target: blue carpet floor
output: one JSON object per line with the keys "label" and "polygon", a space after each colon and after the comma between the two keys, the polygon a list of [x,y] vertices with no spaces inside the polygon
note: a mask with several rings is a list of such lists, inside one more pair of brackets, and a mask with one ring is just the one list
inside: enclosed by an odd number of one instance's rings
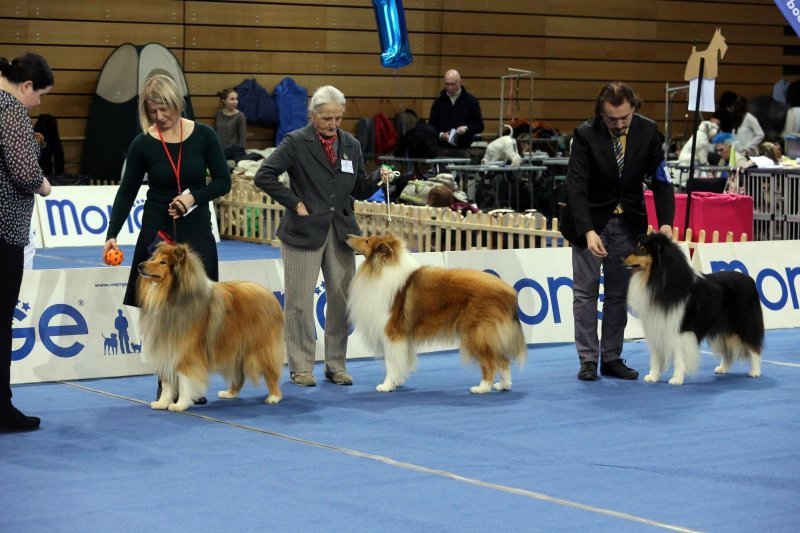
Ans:
{"label": "blue carpet floor", "polygon": [[[714,376],[715,358],[705,355],[699,373],[681,387],[606,379],[587,383],[575,379],[578,365],[573,345],[532,346],[524,369],[514,368],[514,391],[476,396],[467,391],[480,380],[478,367],[462,365],[456,352],[422,355],[418,371],[396,393],[376,393],[374,388],[383,378],[383,360],[358,360],[347,363],[356,385],[342,388],[320,380],[316,388],[298,388],[283,378],[283,402],[264,405],[265,387],[248,385],[237,400],[216,400],[216,391],[226,386],[215,376],[208,393],[209,403],[180,414],[153,411],[147,405],[155,393],[155,378],[148,376],[20,386],[14,389],[17,406],[44,419],[40,431],[0,435],[0,471],[2,475],[0,531],[272,531],[357,532],[503,531],[796,531],[800,516],[800,363],[797,330],[768,331],[762,378],[748,379],[746,365],[736,364],[728,376]],[[630,366],[646,372],[647,352],[644,343],[629,342],[624,349]]]}

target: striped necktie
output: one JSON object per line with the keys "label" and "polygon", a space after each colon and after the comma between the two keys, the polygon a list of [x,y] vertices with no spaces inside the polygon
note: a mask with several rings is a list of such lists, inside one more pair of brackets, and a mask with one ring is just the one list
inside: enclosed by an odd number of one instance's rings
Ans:
{"label": "striped necktie", "polygon": [[624,165],[624,160],[625,156],[624,152],[620,138],[616,136],[612,136],[612,143],[620,177],[621,177]]}

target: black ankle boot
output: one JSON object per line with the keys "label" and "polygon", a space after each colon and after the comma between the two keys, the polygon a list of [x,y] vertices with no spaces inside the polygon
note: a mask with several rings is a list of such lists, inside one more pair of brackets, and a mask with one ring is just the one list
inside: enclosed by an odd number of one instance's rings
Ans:
{"label": "black ankle boot", "polygon": [[41,420],[37,417],[27,416],[12,406],[8,408],[0,409],[0,430],[5,432],[34,430],[39,428]]}

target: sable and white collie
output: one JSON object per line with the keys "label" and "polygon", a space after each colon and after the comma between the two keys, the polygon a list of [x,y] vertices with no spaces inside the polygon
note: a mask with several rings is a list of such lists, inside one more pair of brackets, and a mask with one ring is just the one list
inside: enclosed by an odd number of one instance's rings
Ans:
{"label": "sable and white collie", "polygon": [[633,270],[628,293],[628,304],[641,320],[650,352],[650,369],[644,382],[657,382],[661,374],[672,364],[675,370],[669,384],[683,385],[685,375],[696,373],[700,359],[699,343],[706,338],[715,355],[721,358],[721,364],[714,369],[717,374],[725,374],[735,359],[750,360],[749,377],[761,376],[761,355],[764,333],[764,326],[761,305],[754,280],[741,272],[726,271],[709,274],[700,274],[694,271],[681,248],[668,237],[659,233],[653,233],[641,239],[633,252],[622,259],[622,264]]}
{"label": "sable and white collie", "polygon": [[255,385],[264,377],[269,393],[264,403],[275,404],[282,399],[279,383],[285,356],[283,337],[283,314],[279,303],[272,293],[256,283],[237,281],[217,283],[207,277],[201,259],[186,245],[161,242],[150,259],[139,264],[138,299],[140,310],[139,320],[144,343],[145,357],[152,362],[162,385],[162,392],[158,400],[151,403],[151,408],[184,411],[197,399],[205,395],[210,371],[218,371],[230,382],[229,389],[218,393],[219,398],[235,398],[248,377]]}
{"label": "sable and white collie", "polygon": [[510,390],[512,385],[510,366],[512,361],[523,362],[527,355],[527,347],[517,313],[517,295],[513,288],[495,276],[481,271],[420,266],[407,250],[405,243],[393,235],[361,237],[351,235],[347,241],[351,248],[365,257],[350,286],[349,310],[352,323],[374,349],[383,349],[386,371],[385,381],[375,388],[381,392],[390,392],[403,384],[416,365],[418,346],[428,342],[459,339],[461,355],[465,362],[478,361],[482,370],[482,381],[470,389],[472,393],[484,394],[491,391],[495,374],[499,374],[499,381],[493,385],[497,391]]}

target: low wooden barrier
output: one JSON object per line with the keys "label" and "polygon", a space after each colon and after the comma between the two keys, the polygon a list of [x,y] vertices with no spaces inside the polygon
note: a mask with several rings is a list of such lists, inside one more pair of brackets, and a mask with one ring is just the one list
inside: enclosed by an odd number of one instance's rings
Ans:
{"label": "low wooden barrier", "polygon": [[252,184],[252,180],[234,179],[230,193],[215,200],[219,231],[221,238],[268,244],[278,247],[279,243],[276,233],[284,208],[270,197]]}
{"label": "low wooden barrier", "polygon": [[[374,235],[390,232],[406,240],[412,251],[450,251],[484,249],[504,249],[567,246],[557,229],[558,221],[554,219],[548,229],[546,219],[538,213],[526,214],[509,212],[469,214],[465,216],[446,208],[421,207],[402,204],[388,204],[355,201],[355,217],[364,235]],[[276,233],[284,208],[264,193],[247,184],[235,180],[230,193],[215,201],[220,238],[279,245]]]}
{"label": "low wooden barrier", "polygon": [[[465,216],[451,209],[392,204],[357,201],[354,210],[357,222],[365,236],[392,233],[406,240],[410,250],[420,252],[436,252],[469,250],[565,247],[570,244],[560,236],[557,219],[548,220],[540,213],[518,213],[507,211],[484,213],[470,213]],[[235,179],[230,193],[215,201],[221,238],[263,243],[278,246],[279,242],[276,233],[284,208],[245,179]],[[687,230],[687,244],[692,249],[698,244],[692,240],[691,230]],[[702,229],[698,236],[698,242],[706,242],[707,235]],[[720,234],[714,231],[709,242],[720,242]],[[724,242],[734,242],[734,235],[729,231]],[[747,241],[747,234],[741,234],[739,241]]]}

